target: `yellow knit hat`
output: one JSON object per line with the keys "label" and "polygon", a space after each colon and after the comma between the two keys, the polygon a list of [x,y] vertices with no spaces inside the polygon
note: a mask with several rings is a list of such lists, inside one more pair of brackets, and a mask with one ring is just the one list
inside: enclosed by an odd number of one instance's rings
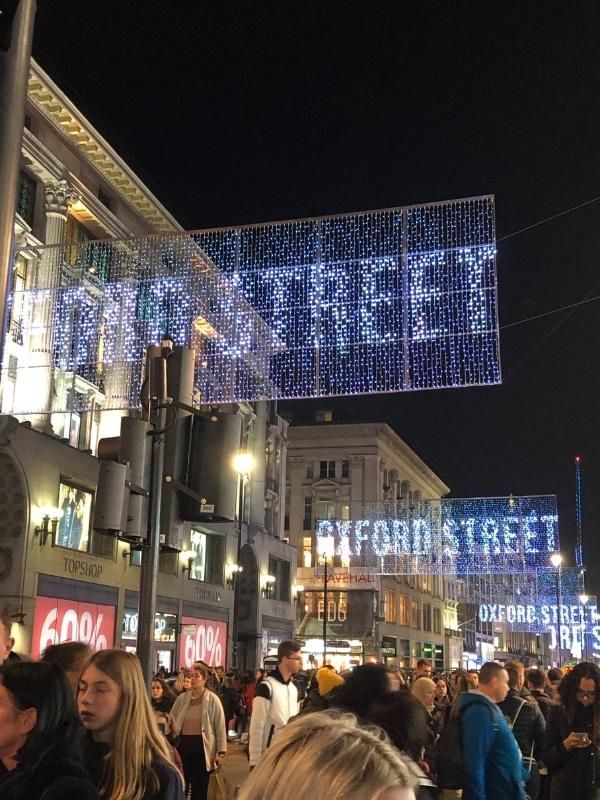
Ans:
{"label": "yellow knit hat", "polygon": [[333,670],[326,667],[321,667],[316,674],[317,683],[318,683],[319,694],[323,697],[330,693],[334,688],[345,683],[344,679]]}

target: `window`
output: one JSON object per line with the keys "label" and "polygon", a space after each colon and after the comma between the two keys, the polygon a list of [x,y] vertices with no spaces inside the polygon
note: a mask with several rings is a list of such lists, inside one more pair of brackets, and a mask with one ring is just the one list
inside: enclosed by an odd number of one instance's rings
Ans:
{"label": "window", "polygon": [[98,194],[98,199],[107,209],[112,210],[112,198],[105,192],[101,189],[99,189]]}
{"label": "window", "polygon": [[350,462],[347,460],[343,460],[341,463],[341,477],[347,479],[350,477]]}
{"label": "window", "polygon": [[311,462],[306,465],[306,479],[310,479],[310,480],[314,479],[314,464],[315,463]]}
{"label": "window", "polygon": [[[222,586],[224,581],[225,545],[225,538],[204,528],[192,528],[190,536],[190,543],[189,550],[194,552],[195,556],[191,566],[191,572],[190,579]],[[166,569],[161,571],[170,572],[170,564],[165,564]]]}
{"label": "window", "polygon": [[[91,516],[93,493],[75,485],[59,482],[59,500],[58,504],[61,514],[57,527],[55,544],[58,546],[81,551],[90,551]],[[109,541],[114,544],[112,537]]]}
{"label": "window", "polygon": [[302,562],[303,566],[308,568],[312,567],[312,537],[303,537],[303,544],[302,548],[303,552],[303,558]]}
{"label": "window", "polygon": [[312,496],[306,496],[304,500],[304,511],[303,530],[312,530],[313,524],[312,518],[313,514],[313,500]]}
{"label": "window", "polygon": [[420,611],[418,599],[410,598],[410,628],[420,629]]}
{"label": "window", "polygon": [[396,622],[396,593],[389,590],[384,590],[384,618],[385,622],[393,623]]}
{"label": "window", "polygon": [[26,172],[21,171],[19,177],[16,210],[19,215],[30,227],[33,226],[37,183],[34,178],[30,177]]}
{"label": "window", "polygon": [[335,467],[337,462],[331,461],[322,460],[320,463],[320,478],[326,478],[335,479],[336,473]]}
{"label": "window", "polygon": [[321,424],[326,423],[331,423],[333,420],[333,410],[321,410],[316,412],[316,422]]}
{"label": "window", "polygon": [[423,613],[423,623],[422,627],[424,631],[432,631],[432,610],[431,605],[427,603],[423,603],[422,609]]}
{"label": "window", "polygon": [[270,556],[268,568],[269,574],[275,578],[275,582],[272,589],[271,598],[280,601],[289,602],[290,596],[290,563],[281,559]]}
{"label": "window", "polygon": [[441,609],[434,607],[433,612],[433,632],[437,634],[441,634],[442,630],[441,631],[442,625],[442,618]]}
{"label": "window", "polygon": [[407,596],[400,594],[398,598],[398,622],[400,625],[408,627],[410,623],[409,603],[409,599]]}

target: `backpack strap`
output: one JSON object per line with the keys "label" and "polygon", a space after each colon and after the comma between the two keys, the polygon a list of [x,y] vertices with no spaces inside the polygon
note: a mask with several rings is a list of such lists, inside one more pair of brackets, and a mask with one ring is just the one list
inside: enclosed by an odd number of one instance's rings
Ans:
{"label": "backpack strap", "polygon": [[513,719],[511,721],[509,726],[512,730],[514,727],[521,711],[526,702],[525,699],[521,699],[520,704]]}

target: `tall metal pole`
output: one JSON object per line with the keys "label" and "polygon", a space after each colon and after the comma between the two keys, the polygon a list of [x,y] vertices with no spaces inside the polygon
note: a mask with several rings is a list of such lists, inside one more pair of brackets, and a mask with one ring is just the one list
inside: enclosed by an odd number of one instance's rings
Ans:
{"label": "tall metal pole", "polygon": [[239,669],[239,609],[240,577],[239,568],[241,564],[242,536],[242,521],[244,506],[245,483],[244,476],[241,472],[239,475],[238,494],[237,546],[237,559],[236,564],[238,568],[234,574],[234,599],[232,629],[232,666]]}
{"label": "tall metal pole", "polygon": [[556,587],[557,609],[558,624],[557,625],[557,636],[558,658],[558,666],[562,667],[561,633],[561,604],[562,600],[561,595],[561,566],[559,565],[556,570]]}
{"label": "tall metal pole", "polygon": [[137,651],[146,683],[150,687],[154,671],[154,660],[153,655],[157,586],[160,550],[160,529],[164,464],[164,458],[167,392],[166,379],[166,351],[159,346],[152,346],[147,349],[147,372],[150,385],[150,421],[153,426],[152,471],[150,505],[150,525],[148,546],[143,552],[141,565],[138,626]]}
{"label": "tall metal pole", "polygon": [[[17,188],[19,175],[27,89],[36,6],[36,0],[20,0],[17,5],[9,41],[0,41],[0,367],[4,351],[7,322],[7,303],[13,259],[14,233]],[[5,20],[0,20],[4,32],[10,32],[10,24]],[[8,15],[8,9],[2,8],[3,13]]]}
{"label": "tall metal pole", "polygon": [[324,553],[324,593],[323,591],[324,599],[323,624],[323,659],[322,666],[325,666],[326,662],[327,640],[327,627],[328,605],[328,566],[327,555]]}

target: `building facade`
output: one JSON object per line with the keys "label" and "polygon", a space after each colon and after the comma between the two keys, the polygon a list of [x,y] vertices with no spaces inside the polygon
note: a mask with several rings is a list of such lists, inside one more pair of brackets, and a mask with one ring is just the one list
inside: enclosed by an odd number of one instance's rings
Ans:
{"label": "building facade", "polygon": [[337,555],[328,565],[327,588],[327,609],[324,605],[324,566],[315,549],[315,525],[317,519],[360,519],[368,504],[417,504],[424,499],[439,499],[450,490],[388,425],[379,423],[333,424],[326,417],[321,425],[291,426],[288,432],[288,467],[286,501],[285,534],[298,551],[298,569],[296,577],[297,637],[304,642],[304,654],[319,661],[323,653],[323,623],[326,616],[327,634],[327,660],[341,668],[373,659],[411,669],[421,657],[431,659],[436,669],[455,668],[462,664],[462,639],[458,628],[457,603],[449,595],[443,575],[384,576],[356,568],[349,569]]}
{"label": "building facade", "polygon": [[[36,656],[50,643],[80,638],[95,647],[136,647],[140,563],[145,541],[122,541],[93,530],[93,522],[99,471],[98,441],[119,435],[123,414],[138,415],[138,409],[115,410],[114,398],[124,394],[117,371],[104,370],[102,326],[86,358],[72,359],[75,342],[69,338],[67,317],[60,341],[49,339],[48,320],[61,318],[60,288],[74,283],[79,254],[89,243],[181,231],[182,227],[47,74],[32,61],[15,225],[16,251],[8,335],[2,362],[0,409],[0,597],[15,615],[16,650]],[[239,667],[256,668],[273,644],[293,634],[294,622],[291,583],[295,570],[295,551],[280,538],[284,513],[280,495],[285,485],[287,426],[267,401],[201,410],[180,420],[166,446],[173,456],[169,466],[182,488],[176,492],[166,485],[161,526],[161,555],[155,631],[155,664],[174,670],[198,657],[212,664],[231,662],[234,594],[239,593]],[[101,247],[94,247],[95,256],[77,276],[80,306],[102,291],[106,278]],[[231,456],[241,450],[254,455],[254,469],[240,478],[231,466]],[[204,492],[210,476],[212,489],[202,508],[187,496]],[[39,288],[49,293],[26,308],[24,300]],[[205,459],[197,464],[191,456],[201,451]],[[194,433],[188,417],[199,420]]]}

